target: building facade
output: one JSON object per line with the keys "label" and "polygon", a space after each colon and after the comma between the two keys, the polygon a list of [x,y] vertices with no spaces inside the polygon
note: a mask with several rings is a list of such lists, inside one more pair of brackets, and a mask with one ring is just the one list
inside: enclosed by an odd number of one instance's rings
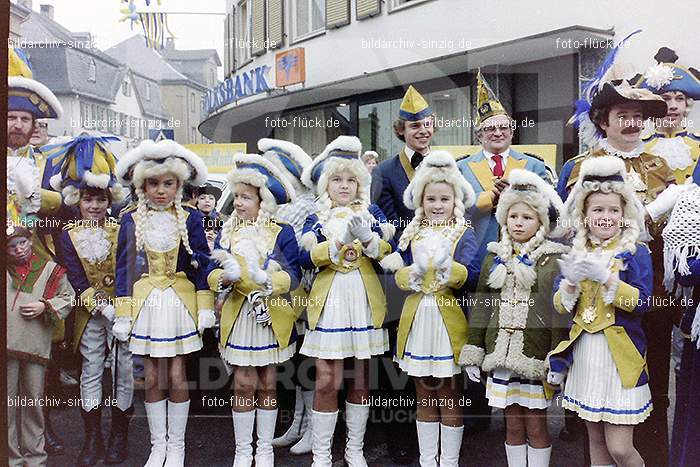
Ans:
{"label": "building facade", "polygon": [[[637,28],[644,30],[620,55],[619,61],[628,63],[636,73],[652,65],[655,52],[662,44],[674,48],[685,63],[700,63],[700,56],[689,31],[678,31],[671,15],[654,15],[630,1],[563,2],[548,0],[532,3],[506,0],[496,3],[453,0],[228,0],[224,44],[224,81],[206,94],[200,131],[214,142],[246,142],[250,147],[259,137],[272,136],[292,139],[312,153],[317,152],[338,134],[358,134],[366,149],[374,149],[383,157],[397,153],[402,143],[393,136],[392,127],[401,97],[410,83],[419,88],[436,111],[438,128],[434,140],[435,145],[475,144],[472,126],[475,72],[479,67],[519,126],[514,139],[515,144],[556,144],[558,166],[580,150],[576,132],[566,124],[584,81],[593,75],[601,59],[614,43]],[[301,75],[290,82],[291,74]]]}

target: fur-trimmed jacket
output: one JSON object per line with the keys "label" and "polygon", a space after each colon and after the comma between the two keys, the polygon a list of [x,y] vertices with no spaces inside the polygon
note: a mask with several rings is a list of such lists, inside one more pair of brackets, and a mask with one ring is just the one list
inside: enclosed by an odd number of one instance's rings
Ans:
{"label": "fur-trimmed jacket", "polygon": [[[546,378],[545,357],[568,335],[569,320],[555,312],[552,301],[552,291],[555,279],[559,272],[557,261],[560,255],[569,249],[564,245],[546,240],[529,255],[516,256],[505,262],[495,253],[498,243],[489,243],[487,256],[483,262],[475,296],[476,301],[471,311],[467,341],[461,352],[459,363],[463,365],[476,365],[489,372],[497,368],[506,368],[528,379],[539,380]],[[500,264],[505,264],[508,272],[501,289],[494,289],[488,284],[492,270]],[[533,268],[537,276],[529,287],[527,281],[513,272],[512,264],[520,260],[526,265]]]}

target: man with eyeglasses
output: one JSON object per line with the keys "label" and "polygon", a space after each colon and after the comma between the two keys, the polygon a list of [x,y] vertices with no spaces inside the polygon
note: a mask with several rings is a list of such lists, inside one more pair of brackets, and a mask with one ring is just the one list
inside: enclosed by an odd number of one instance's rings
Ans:
{"label": "man with eyeglasses", "polygon": [[487,243],[498,240],[499,227],[494,215],[500,195],[508,185],[507,178],[512,169],[524,169],[532,171],[546,181],[550,181],[543,159],[533,155],[517,152],[510,147],[514,136],[515,122],[509,115],[490,89],[479,70],[477,74],[477,106],[476,135],[482,147],[480,151],[460,161],[458,165],[463,175],[472,186],[477,196],[477,201],[472,213],[472,225],[479,243],[479,256],[482,261],[485,256]]}

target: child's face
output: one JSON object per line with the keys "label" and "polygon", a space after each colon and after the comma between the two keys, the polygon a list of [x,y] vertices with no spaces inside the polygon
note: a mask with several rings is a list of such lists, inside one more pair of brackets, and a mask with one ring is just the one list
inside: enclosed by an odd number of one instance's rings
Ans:
{"label": "child's face", "polygon": [[200,194],[197,201],[197,208],[201,211],[205,213],[210,213],[214,208],[216,200],[214,196],[210,194]]}
{"label": "child's face", "polygon": [[234,186],[234,202],[233,202],[236,215],[239,219],[249,221],[256,221],[260,207],[260,200],[258,188],[244,183],[236,183]]}
{"label": "child's face", "polygon": [[80,196],[79,208],[82,219],[92,221],[99,221],[105,218],[109,207],[110,201],[106,194],[97,194],[85,193]]}
{"label": "child's face", "polygon": [[453,187],[447,183],[441,182],[435,183],[428,183],[424,189],[422,203],[423,208],[426,218],[431,221],[437,222],[449,220],[453,217],[455,204],[455,196]]}
{"label": "child's face", "polygon": [[352,172],[347,169],[341,171],[330,175],[327,190],[329,196],[331,200],[340,206],[344,206],[356,199],[358,190],[359,183],[357,178]]}
{"label": "child's face", "polygon": [[172,174],[167,173],[162,175],[147,178],[144,184],[144,191],[149,201],[159,206],[166,206],[174,201],[180,184],[178,179]]}
{"label": "child's face", "polygon": [[620,232],[623,220],[623,204],[621,195],[614,193],[607,193],[597,192],[588,196],[585,203],[585,217],[584,222],[591,234],[604,241],[613,237]]}
{"label": "child's face", "polygon": [[23,237],[14,237],[7,241],[6,252],[11,262],[17,264],[22,264],[29,260],[32,254],[32,245],[30,239]]}
{"label": "child's face", "polygon": [[521,202],[519,202],[512,205],[508,211],[507,218],[507,229],[511,238],[517,242],[524,243],[530,240],[537,232],[541,225],[537,212],[528,205]]}

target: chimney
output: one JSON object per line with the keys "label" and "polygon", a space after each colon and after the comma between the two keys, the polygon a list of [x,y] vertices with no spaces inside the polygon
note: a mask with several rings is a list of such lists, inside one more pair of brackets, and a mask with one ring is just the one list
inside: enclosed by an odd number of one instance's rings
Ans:
{"label": "chimney", "polygon": [[53,5],[45,4],[41,4],[40,7],[40,12],[52,20],[54,19],[54,7]]}

